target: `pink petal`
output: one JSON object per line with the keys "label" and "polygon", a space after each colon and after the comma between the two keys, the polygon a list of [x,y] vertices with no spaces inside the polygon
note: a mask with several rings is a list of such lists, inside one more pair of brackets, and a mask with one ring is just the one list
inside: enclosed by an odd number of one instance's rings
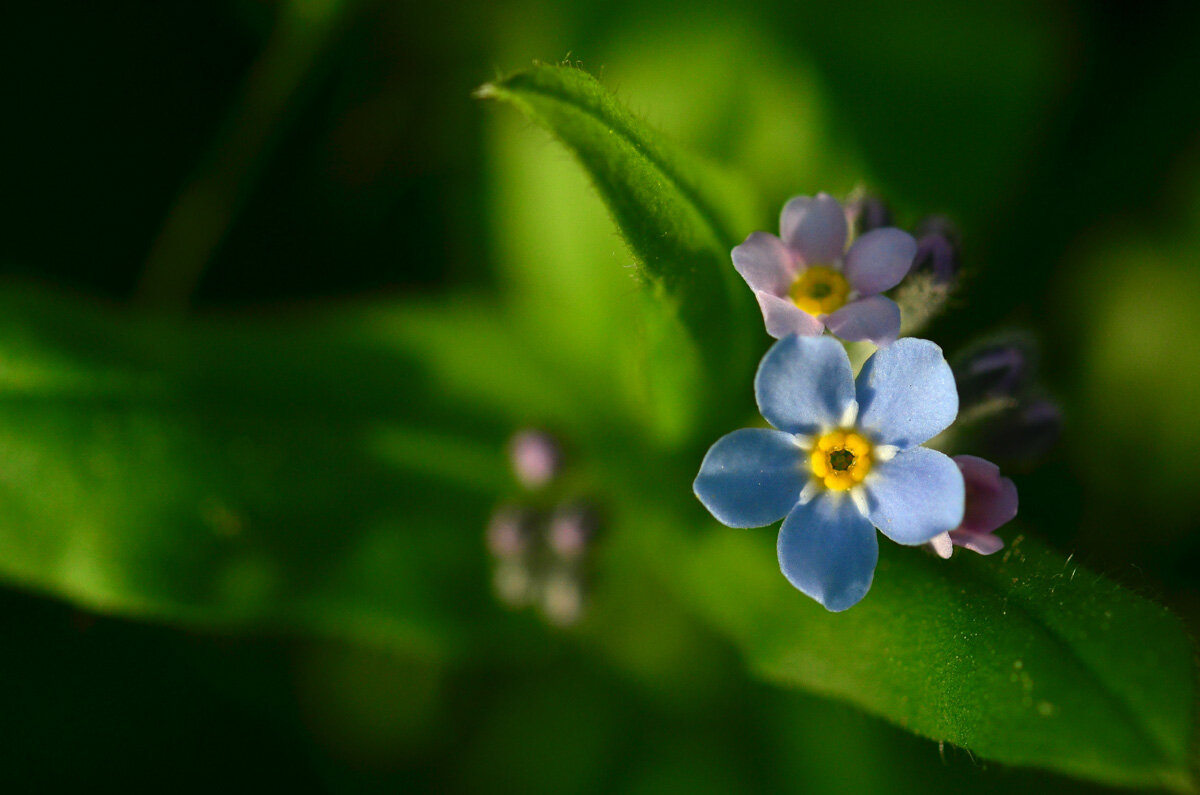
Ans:
{"label": "pink petal", "polygon": [[780,226],[782,239],[789,249],[797,253],[805,265],[830,264],[840,260],[845,251],[848,228],[845,215],[839,203],[826,193],[819,193],[816,197],[798,196],[789,200],[782,210]]}
{"label": "pink petal", "polygon": [[870,231],[856,240],[846,255],[844,269],[844,274],[854,288],[864,295],[873,295],[893,287],[900,282],[912,266],[917,249],[917,243],[911,235],[899,229],[888,227]]}
{"label": "pink petal", "polygon": [[963,475],[966,487],[966,507],[963,521],[959,529],[976,533],[990,533],[1015,517],[1018,509],[1018,496],[1016,486],[1010,479],[1001,477],[999,468],[991,462],[974,456],[960,455],[953,458]]}
{"label": "pink petal", "polygon": [[792,334],[798,334],[804,336],[818,336],[824,331],[824,325],[821,321],[796,307],[791,301],[763,291],[757,291],[755,294],[763,314],[767,333],[779,340]]}
{"label": "pink petal", "polygon": [[1003,548],[1004,543],[1001,538],[990,533],[983,533],[965,530],[953,530],[949,535],[953,544],[969,549],[982,555],[990,555]]}
{"label": "pink petal", "polygon": [[846,341],[857,341],[868,340],[880,347],[884,347],[895,341],[899,333],[901,319],[899,307],[888,297],[877,295],[853,301],[825,318],[825,323],[833,334]]}
{"label": "pink petal", "polygon": [[732,250],[732,259],[735,267],[753,291],[763,291],[782,297],[786,295],[795,277],[793,257],[780,239],[768,233],[759,231],[750,234],[743,243]]}

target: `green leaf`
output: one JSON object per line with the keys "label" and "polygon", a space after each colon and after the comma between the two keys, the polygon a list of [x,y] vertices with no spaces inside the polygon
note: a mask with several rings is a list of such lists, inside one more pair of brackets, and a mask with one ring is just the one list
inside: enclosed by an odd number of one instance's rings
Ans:
{"label": "green leaf", "polygon": [[[182,325],[124,317],[88,303],[7,290],[0,297],[0,575],[7,581],[71,600],[91,609],[190,625],[331,636],[428,655],[448,655],[478,641],[494,618],[481,533],[496,496],[511,487],[502,446],[520,413],[570,404],[499,335],[465,346],[463,336],[495,330],[482,306],[442,307],[436,313],[377,308],[263,322],[209,320]],[[488,395],[470,404],[465,395]]]}
{"label": "green leaf", "polygon": [[[648,347],[652,352],[645,369],[651,384],[649,398],[670,405],[696,405],[697,393],[719,398],[751,373],[757,336],[751,297],[731,266],[730,251],[754,225],[758,203],[731,179],[681,153],[637,120],[590,76],[574,68],[540,65],[481,87],[477,96],[507,101],[554,134],[582,163],[638,261],[638,274],[673,325],[660,317],[647,322]],[[731,402],[713,399],[712,406],[731,406]],[[717,419],[710,411],[702,417],[707,423]],[[683,435],[688,423],[683,421],[677,435]]]}
{"label": "green leaf", "polygon": [[[529,352],[545,363],[560,383],[587,396],[604,395],[607,403],[587,408],[619,416],[609,427],[638,427],[649,438],[676,438],[688,431],[691,397],[678,403],[648,395],[648,384],[670,382],[670,378],[647,379],[648,341],[666,342],[647,329],[656,319],[670,332],[670,318],[638,287],[629,265],[629,256],[599,195],[592,191],[586,174],[569,157],[547,157],[547,143],[541,135],[531,135],[528,122],[516,114],[500,113],[487,117],[490,158],[496,177],[489,204],[489,237],[495,242],[493,259],[501,282],[507,336],[529,339]],[[679,358],[668,350],[667,365]],[[685,338],[680,347],[686,351],[690,344]]]}
{"label": "green leaf", "polygon": [[751,667],[767,679],[848,701],[920,735],[964,747],[979,757],[1009,764],[1039,767],[1112,784],[1194,791],[1189,758],[1195,723],[1194,648],[1178,620],[1165,609],[1006,529],[1009,547],[990,558],[960,552],[948,561],[880,539],[880,562],[871,591],[860,604],[843,613],[830,613],[791,587],[779,572],[773,531],[718,529],[702,511],[680,506],[692,523],[703,523],[703,535],[685,531],[677,515],[633,513],[638,553],[684,598],[739,647]]}

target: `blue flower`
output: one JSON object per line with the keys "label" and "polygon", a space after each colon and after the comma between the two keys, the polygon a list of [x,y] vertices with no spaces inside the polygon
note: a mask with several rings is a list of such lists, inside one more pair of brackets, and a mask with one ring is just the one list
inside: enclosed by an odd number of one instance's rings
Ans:
{"label": "blue flower", "polygon": [[875,528],[902,545],[919,545],[961,525],[964,512],[964,479],[954,461],[944,454],[918,446],[950,425],[957,415],[958,401],[954,378],[939,346],[923,339],[905,338],[871,356],[855,380],[845,349],[832,337],[789,336],[776,343],[762,359],[755,380],[756,399],[763,417],[778,430],[759,428],[738,430],[721,438],[708,450],[694,484],[694,493],[717,520],[731,527],[759,527],[784,518],[777,542],[781,571],[794,586],[832,611],[843,611],[860,601],[870,588],[878,555]]}

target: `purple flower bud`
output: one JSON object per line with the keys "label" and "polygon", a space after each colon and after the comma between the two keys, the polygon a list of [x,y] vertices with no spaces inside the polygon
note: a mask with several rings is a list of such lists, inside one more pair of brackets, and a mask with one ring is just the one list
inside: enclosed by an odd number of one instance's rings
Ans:
{"label": "purple flower bud", "polygon": [[991,457],[1026,460],[1037,458],[1048,452],[1058,439],[1062,426],[1062,412],[1056,404],[1048,400],[1037,400],[1020,406],[999,416],[987,435],[987,444]]}
{"label": "purple flower bud", "polygon": [[914,228],[914,236],[919,238],[930,235],[941,235],[957,249],[960,244],[961,237],[957,227],[946,215],[933,214],[924,217],[918,221]]}
{"label": "purple flower bud", "polygon": [[960,410],[965,410],[990,400],[1015,398],[1024,389],[1029,371],[1029,362],[1025,348],[1016,344],[998,344],[987,346],[976,350],[955,364],[954,373],[959,395]]}
{"label": "purple flower bud", "polygon": [[849,227],[856,238],[872,230],[892,226],[892,214],[887,204],[877,197],[869,195],[862,195],[848,198],[843,206]]}
{"label": "purple flower bud", "polygon": [[529,510],[514,506],[505,506],[498,509],[490,519],[486,533],[487,546],[491,553],[499,559],[518,558],[530,549],[531,527],[534,521],[534,514]]}
{"label": "purple flower bud", "polygon": [[556,438],[547,432],[536,429],[525,429],[515,434],[510,441],[509,448],[510,458],[515,475],[522,485],[530,489],[537,489],[546,485],[561,472],[563,460],[562,449]]}
{"label": "purple flower bud", "polygon": [[919,222],[913,235],[917,238],[918,247],[910,273],[928,273],[935,284],[947,285],[953,282],[959,267],[958,255],[959,241],[958,233],[949,220],[941,216],[930,216]]}
{"label": "purple flower bud", "polygon": [[952,283],[957,271],[957,254],[951,243],[941,235],[933,234],[918,238],[918,248],[910,273],[929,273],[934,283],[943,285]]}
{"label": "purple flower bud", "polygon": [[564,559],[577,559],[585,553],[598,528],[599,521],[595,510],[584,504],[570,504],[558,508],[553,514],[547,532],[548,544],[553,551]]}
{"label": "purple flower bud", "polygon": [[961,546],[983,555],[993,554],[1005,546],[1003,540],[994,535],[994,531],[1015,517],[1018,509],[1018,496],[1016,486],[1010,479],[1001,476],[999,467],[989,461],[969,455],[958,455],[953,458],[963,476],[965,488],[965,506],[964,517],[959,527],[936,537],[929,542],[934,552],[943,558],[951,557],[953,546]]}
{"label": "purple flower bud", "polygon": [[963,531],[978,534],[990,534],[1016,516],[1018,508],[1018,492],[1012,480],[1001,475],[999,467],[988,461],[971,455],[958,455],[953,458],[964,478],[965,490],[965,509],[962,524],[950,535]]}

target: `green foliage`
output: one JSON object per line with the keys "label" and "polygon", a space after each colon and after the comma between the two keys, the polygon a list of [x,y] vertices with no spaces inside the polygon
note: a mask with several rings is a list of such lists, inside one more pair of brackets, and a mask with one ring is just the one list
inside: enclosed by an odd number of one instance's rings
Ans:
{"label": "green foliage", "polygon": [[[642,681],[684,664],[710,668],[693,615],[731,642],[754,672],[773,682],[845,700],[921,735],[959,745],[986,759],[1050,769],[1108,783],[1193,789],[1190,760],[1195,718],[1193,647],[1178,621],[1164,609],[1024,538],[990,559],[961,553],[948,562],[885,542],[872,593],[847,613],[831,614],[791,588],[778,571],[772,532],[719,528],[690,497],[698,455],[668,453],[660,442],[694,441],[707,426],[731,431],[746,405],[760,323],[728,260],[729,248],[754,226],[754,203],[712,171],[687,159],[632,118],[591,77],[571,68],[539,67],[488,85],[480,94],[510,102],[558,137],[579,159],[632,249],[645,290],[634,300],[645,332],[640,366],[659,436],[643,434],[629,384],[616,377],[572,378],[561,364],[602,335],[605,312],[588,312],[589,328],[547,354],[554,323],[571,324],[567,297],[590,276],[575,272],[545,290],[538,320],[524,325],[491,304],[475,301],[370,308],[252,323],[226,319],[177,323],[125,316],[87,304],[10,289],[0,297],[0,572],[7,580],[102,611],[193,626],[335,637],[404,652],[432,683],[440,674],[435,661],[522,633],[520,620],[502,621],[488,596],[481,528],[495,500],[510,487],[501,445],[514,426],[535,421],[566,431],[579,450],[584,480],[611,510],[594,609],[579,638]],[[500,709],[484,730],[484,757],[511,755],[514,738],[529,743]],[[559,690],[542,689],[548,744],[577,721],[558,694],[574,692],[566,679]],[[558,767],[565,782],[576,767],[591,769],[616,725],[607,721]],[[663,594],[678,602],[651,616],[644,608]],[[606,311],[622,295],[603,286]]]}
{"label": "green foliage", "polygon": [[729,396],[731,383],[741,383],[752,367],[754,330],[752,300],[730,265],[728,252],[755,226],[755,202],[734,180],[678,152],[629,113],[591,76],[575,68],[540,65],[481,87],[476,96],[509,102],[561,140],[585,168],[637,259],[639,273],[656,303],[646,322],[651,398],[675,406],[688,404],[698,388],[717,396]]}
{"label": "green foliage", "polygon": [[228,628],[314,633],[431,655],[451,653],[465,641],[480,614],[486,580],[480,543],[481,519],[507,480],[501,451],[508,425],[499,417],[472,420],[471,409],[430,390],[440,376],[395,343],[429,333],[410,317],[390,322],[387,313],[248,324],[225,321],[178,326],[154,320],[131,320],[84,304],[9,290],[0,309],[0,348],[4,362],[0,431],[0,565],[6,578],[107,612]]}
{"label": "green foliage", "polygon": [[[1193,647],[1178,621],[1167,611],[1029,541],[1017,539],[1003,555],[985,559],[962,553],[947,563],[919,551],[884,543],[875,585],[865,602],[844,614],[831,614],[794,591],[779,574],[771,533],[718,528],[687,496],[693,471],[676,461],[642,461],[612,482],[610,491],[626,496],[622,565],[653,570],[740,647],[751,667],[773,680],[845,699],[927,737],[960,745],[988,759],[1051,769],[1114,784],[1192,789],[1189,754],[1194,729]],[[583,162],[661,297],[712,295],[708,271],[688,268],[698,223],[707,219],[702,198],[675,179],[658,144],[639,150],[640,132],[592,79],[573,70],[542,67],[485,88],[484,95],[509,99],[562,140]],[[711,344],[711,338],[696,332],[697,344]],[[704,525],[703,535],[681,529]]]}
{"label": "green foliage", "polygon": [[[1162,608],[1020,536],[1003,552],[989,559],[962,553],[945,562],[925,552],[881,542],[881,562],[868,598],[845,614],[831,614],[796,593],[779,575],[772,533],[712,528],[700,539],[679,530],[675,537],[672,576],[682,594],[738,644],[750,665],[768,679],[844,699],[924,736],[963,747],[986,759],[1045,768],[1115,784],[1191,789],[1189,755],[1195,717],[1193,647],[1177,619]],[[665,545],[661,531],[645,527],[655,551],[660,556]]]}

